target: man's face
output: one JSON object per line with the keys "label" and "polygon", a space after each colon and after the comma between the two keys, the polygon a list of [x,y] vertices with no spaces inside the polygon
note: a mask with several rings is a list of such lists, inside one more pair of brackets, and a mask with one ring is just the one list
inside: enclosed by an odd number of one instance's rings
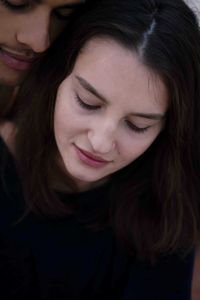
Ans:
{"label": "man's face", "polygon": [[77,6],[85,1],[79,0],[10,0],[0,0],[0,84],[12,86],[15,86],[20,84],[38,56],[47,49],[55,38],[63,29],[66,24],[68,17]]}

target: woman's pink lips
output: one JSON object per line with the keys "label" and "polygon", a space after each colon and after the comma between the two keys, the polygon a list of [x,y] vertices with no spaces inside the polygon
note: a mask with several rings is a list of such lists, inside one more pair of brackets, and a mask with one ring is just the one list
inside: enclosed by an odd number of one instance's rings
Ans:
{"label": "woman's pink lips", "polygon": [[94,155],[93,154],[81,149],[75,145],[74,144],[77,153],[79,157],[79,159],[88,165],[94,167],[99,168],[104,166],[110,162]]}
{"label": "woman's pink lips", "polygon": [[31,68],[32,65],[34,60],[33,58],[26,57],[24,56],[16,55],[7,51],[3,49],[0,49],[0,58],[5,64],[14,69],[20,71],[25,71]]}

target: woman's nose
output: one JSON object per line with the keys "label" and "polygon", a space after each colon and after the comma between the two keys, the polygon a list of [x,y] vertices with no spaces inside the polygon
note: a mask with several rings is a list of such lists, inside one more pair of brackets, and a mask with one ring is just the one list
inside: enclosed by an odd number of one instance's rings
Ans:
{"label": "woman's nose", "polygon": [[95,129],[90,130],[88,133],[88,138],[90,142],[94,152],[104,154],[108,153],[115,149],[116,145],[115,136],[115,131],[113,127],[113,125],[110,129],[108,126],[102,126],[104,125],[100,126],[99,126]]}

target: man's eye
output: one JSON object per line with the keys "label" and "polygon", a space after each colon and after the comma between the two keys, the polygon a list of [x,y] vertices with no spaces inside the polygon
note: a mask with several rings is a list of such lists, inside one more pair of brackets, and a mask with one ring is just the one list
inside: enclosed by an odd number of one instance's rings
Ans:
{"label": "man's eye", "polygon": [[74,9],[66,8],[62,9],[53,10],[55,11],[53,12],[56,17],[61,20],[67,20],[69,16],[73,13]]}
{"label": "man's eye", "polygon": [[100,106],[98,105],[92,105],[88,104],[83,101],[82,100],[78,95],[76,95],[76,99],[79,105],[80,106],[85,109],[88,110],[96,110],[100,108]]}
{"label": "man's eye", "polygon": [[15,11],[20,10],[26,9],[30,6],[30,2],[29,1],[17,0],[8,1],[6,0],[0,0],[0,1],[4,6],[10,10],[17,10]]}
{"label": "man's eye", "polygon": [[142,128],[135,125],[131,122],[127,120],[126,119],[126,124],[129,129],[137,133],[142,133],[146,132],[149,128],[151,126],[149,126]]}
{"label": "man's eye", "polygon": [[54,14],[58,19],[63,20],[67,20],[71,14],[79,8],[83,6],[84,5],[84,1],[82,0],[81,2],[73,4],[68,4],[65,6],[57,8],[55,8],[53,12],[54,12]]}

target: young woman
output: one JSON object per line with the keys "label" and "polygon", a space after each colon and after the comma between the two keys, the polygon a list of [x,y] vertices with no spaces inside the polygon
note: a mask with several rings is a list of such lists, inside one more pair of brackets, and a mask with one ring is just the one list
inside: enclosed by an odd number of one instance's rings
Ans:
{"label": "young woman", "polygon": [[[200,111],[200,35],[197,22],[191,10],[180,0],[123,0],[104,0],[99,3],[93,1],[86,6],[81,18],[75,21],[49,50],[34,73],[26,82],[19,95],[22,109],[15,124],[5,123],[1,128],[1,178],[0,227],[2,242],[0,258],[3,277],[1,291],[9,297],[18,295],[22,298],[47,299],[96,299],[191,300],[191,285],[193,269],[193,248],[199,240],[200,211],[199,207],[200,133],[199,115]],[[22,105],[28,98],[30,106]],[[70,31],[70,39],[65,38]]]}
{"label": "young woman", "polygon": [[0,117],[6,116],[12,106],[15,96],[13,92],[14,87],[18,86],[23,80],[27,73],[32,67],[38,59],[42,52],[46,51],[49,46],[62,30],[67,23],[71,12],[83,2],[82,0],[47,0],[43,1],[31,0],[0,0]]}

